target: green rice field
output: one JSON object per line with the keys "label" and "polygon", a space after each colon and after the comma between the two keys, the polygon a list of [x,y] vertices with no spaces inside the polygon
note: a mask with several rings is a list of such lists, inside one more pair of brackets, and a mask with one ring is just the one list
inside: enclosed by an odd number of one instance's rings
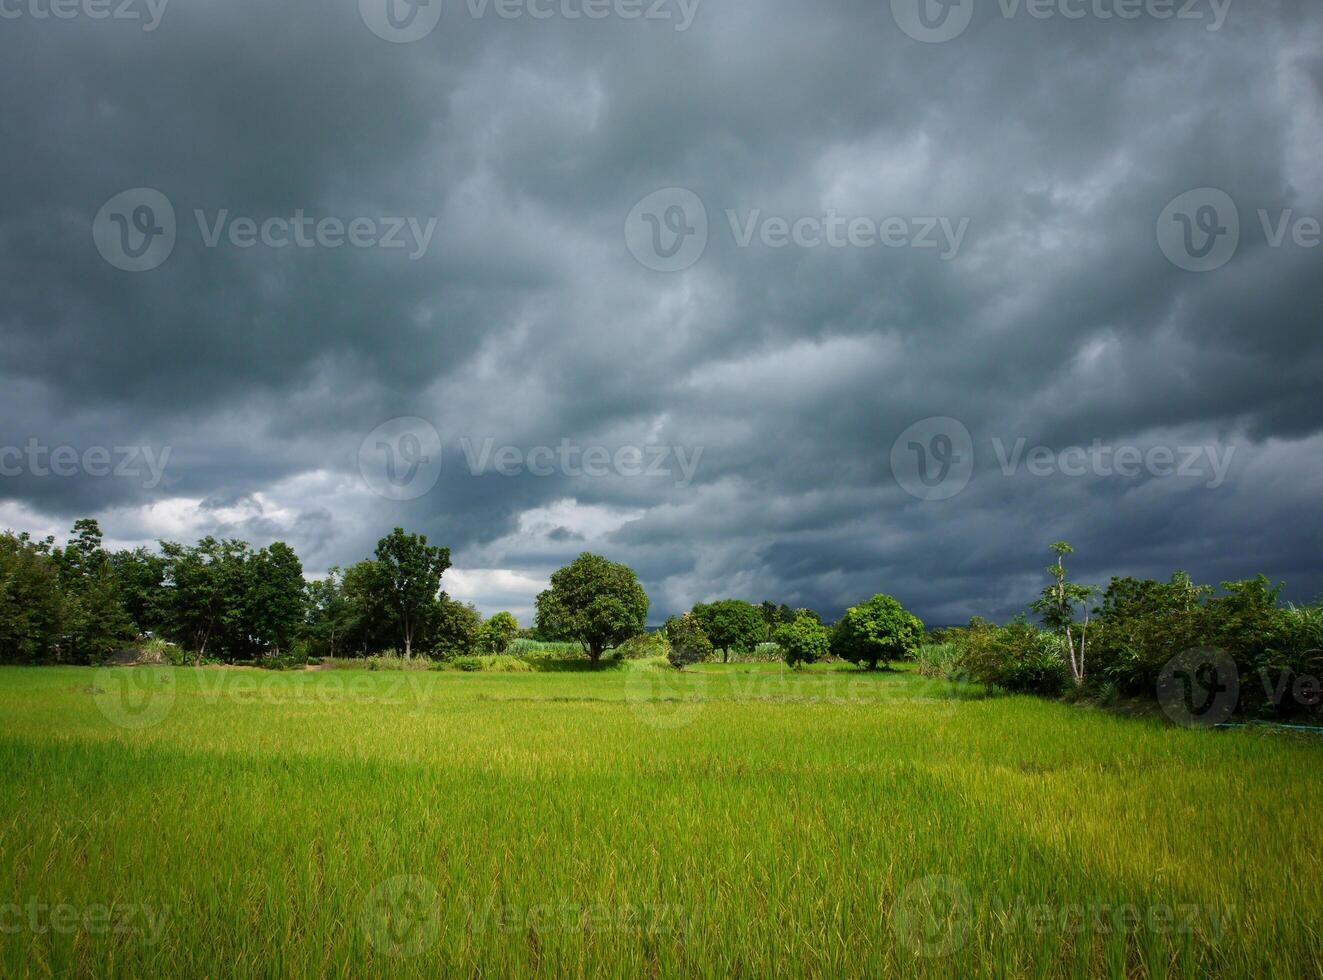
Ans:
{"label": "green rice field", "polygon": [[777,665],[710,665],[681,674],[646,661],[599,672],[471,673],[139,668],[7,668],[0,670],[0,976],[81,976],[1014,977],[1323,977],[1323,740],[1254,731],[1208,732],[923,679],[911,673],[822,668],[795,673]]}

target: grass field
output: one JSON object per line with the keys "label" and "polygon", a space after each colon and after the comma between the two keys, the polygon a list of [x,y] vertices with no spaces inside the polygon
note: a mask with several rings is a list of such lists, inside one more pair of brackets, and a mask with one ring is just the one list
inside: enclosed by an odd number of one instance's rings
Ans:
{"label": "grass field", "polygon": [[45,668],[0,671],[0,976],[416,975],[421,976],[1323,976],[1323,809],[1320,805],[1323,741],[1248,732],[1200,733],[1027,698],[992,698],[911,675],[818,669],[793,676],[776,665],[709,666],[682,676],[640,662],[601,673],[476,674]]}

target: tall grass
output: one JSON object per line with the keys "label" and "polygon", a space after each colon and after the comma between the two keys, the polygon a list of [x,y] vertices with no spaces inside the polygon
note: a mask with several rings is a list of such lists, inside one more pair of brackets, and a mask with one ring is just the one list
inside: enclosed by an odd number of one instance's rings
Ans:
{"label": "tall grass", "polygon": [[793,673],[776,664],[674,671],[635,661],[605,672],[508,674],[46,669],[0,669],[0,905],[142,908],[164,924],[153,932],[131,917],[126,932],[29,928],[26,911],[0,921],[0,976],[842,976],[1315,977],[1323,975],[1323,814],[1318,805],[1319,742],[1245,732],[1195,732],[1024,697],[988,698],[905,671],[872,673],[821,665]]}

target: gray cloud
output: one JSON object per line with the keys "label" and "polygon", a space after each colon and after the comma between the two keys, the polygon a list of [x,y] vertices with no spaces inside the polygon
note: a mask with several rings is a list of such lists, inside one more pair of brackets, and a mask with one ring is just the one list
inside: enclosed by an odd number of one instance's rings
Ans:
{"label": "gray cloud", "polygon": [[[90,512],[122,543],[217,533],[293,542],[313,572],[360,558],[396,523],[453,546],[460,593],[485,607],[529,609],[539,581],[579,549],[601,550],[640,569],[659,618],[696,600],[734,594],[813,606],[828,614],[875,590],[894,592],[933,623],[1016,612],[1038,589],[1051,540],[1075,541],[1081,575],[1192,573],[1206,581],[1267,571],[1303,600],[1323,592],[1318,566],[1322,249],[1271,245],[1257,212],[1323,218],[1323,12],[1305,0],[1233,6],[1219,31],[1188,21],[1006,18],[982,0],[967,31],[945,44],[920,44],[898,29],[887,2],[701,4],[689,30],[646,20],[503,19],[448,2],[437,30],[413,44],[388,44],[366,29],[355,3],[170,3],[157,28],[85,18],[0,20],[0,124],[8,150],[0,160],[0,446],[169,448],[163,481],[21,471],[0,477],[0,522],[55,530]],[[830,210],[846,217],[968,220],[968,232],[954,257],[921,248],[741,247],[727,214],[820,219]],[[1211,446],[1236,450],[1223,485],[1170,475],[1003,475],[992,445],[1023,439],[1027,446]],[[437,220],[426,254],[380,248],[208,247],[193,212],[212,222],[223,208],[231,216]],[[464,439],[518,447],[679,447],[704,450],[692,484],[661,474],[472,474],[460,446]],[[625,244],[624,219],[646,194],[670,186],[690,188],[707,206],[711,235],[701,261],[663,275],[638,264]],[[1241,245],[1226,267],[1202,275],[1176,267],[1158,247],[1157,218],[1176,195],[1203,186],[1226,190],[1240,211]],[[156,187],[176,211],[177,243],[159,269],[129,274],[105,262],[92,241],[93,216],[119,191]],[[389,501],[366,487],[358,466],[363,439],[382,422],[404,415],[430,420],[444,446],[437,485],[418,499]],[[962,421],[975,449],[970,486],[947,501],[916,500],[892,476],[891,445],[912,423],[938,415]]]}

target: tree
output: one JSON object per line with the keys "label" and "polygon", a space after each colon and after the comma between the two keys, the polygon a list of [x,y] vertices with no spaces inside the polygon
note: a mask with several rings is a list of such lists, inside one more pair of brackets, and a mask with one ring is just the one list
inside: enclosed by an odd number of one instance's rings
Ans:
{"label": "tree", "polygon": [[859,605],[847,610],[831,635],[831,653],[846,661],[876,669],[878,663],[888,664],[892,661],[910,658],[915,654],[923,638],[924,624],[891,596],[879,594]]}
{"label": "tree", "polygon": [[102,547],[102,531],[95,519],[80,519],[74,524],[72,537],[63,550],[54,553],[64,597],[64,640],[60,645],[61,660],[77,663],[100,663],[136,635],[136,631],[120,597],[117,580],[109,556]]}
{"label": "tree", "polygon": [[338,566],[330,569],[325,578],[308,582],[305,587],[305,615],[304,634],[312,651],[318,654],[335,658],[352,625],[352,608],[343,585],[344,574]]}
{"label": "tree", "polygon": [[120,595],[127,613],[139,632],[146,633],[159,630],[161,626],[161,592],[165,578],[164,560],[141,546],[133,551],[120,551],[111,553],[109,559],[116,578]]}
{"label": "tree", "polygon": [[385,650],[394,642],[394,623],[386,607],[386,580],[379,563],[369,558],[348,567],[344,574],[341,588],[345,606],[345,644],[365,656]]}
{"label": "tree", "polygon": [[693,615],[699,622],[715,648],[723,650],[723,663],[729,663],[729,653],[732,648],[742,651],[751,650],[765,635],[766,624],[759,609],[746,601],[730,599],[708,604],[696,604],[693,609]]}
{"label": "tree", "polygon": [[790,623],[780,626],[775,635],[775,641],[781,648],[787,664],[793,668],[798,668],[801,664],[816,662],[826,657],[831,649],[831,634],[816,618],[809,616],[800,616]]}
{"label": "tree", "polygon": [[397,527],[377,544],[376,559],[384,579],[386,600],[404,647],[405,660],[411,659],[414,639],[426,625],[427,617],[435,606],[443,573],[451,567],[449,548],[428,545],[426,536],[406,533]]}
{"label": "tree", "polygon": [[291,650],[305,615],[305,584],[302,565],[296,553],[287,544],[277,541],[253,555],[249,561],[243,608],[244,634],[262,653],[278,653]]}
{"label": "tree", "polygon": [[432,604],[428,618],[428,647],[434,655],[442,657],[466,656],[473,653],[479,642],[482,624],[481,615],[473,605],[456,601],[443,592]]}
{"label": "tree", "polygon": [[[1050,546],[1058,560],[1046,570],[1053,580],[1029,607],[1041,616],[1045,626],[1065,637],[1072,677],[1077,688],[1085,682],[1085,645],[1089,623],[1088,603],[1095,591],[1092,587],[1069,582],[1064,564],[1064,556],[1074,552],[1074,548],[1065,541],[1059,541]],[[1078,645],[1075,640],[1077,607],[1084,608],[1084,619],[1078,633]]]}
{"label": "tree", "polygon": [[233,654],[244,603],[249,548],[246,543],[235,540],[220,541],[208,535],[195,546],[190,547],[167,541],[161,542],[165,576],[162,604],[171,633],[195,653],[195,665],[200,666],[210,644],[216,643],[223,652]]}
{"label": "tree", "polygon": [[600,556],[584,553],[573,562],[552,575],[550,589],[540,594],[537,600],[537,627],[543,635],[561,639],[578,641],[584,646],[593,665],[598,665],[605,650],[644,631],[650,602],[633,570],[624,565],[611,562]]}
{"label": "tree", "polygon": [[35,544],[27,533],[16,535],[7,531],[0,534],[0,663],[34,663],[50,657],[61,633],[64,609],[57,568],[50,554],[51,540]]}
{"label": "tree", "polygon": [[504,654],[519,633],[520,629],[517,619],[510,612],[497,612],[482,625],[480,636],[480,644],[486,649],[497,654]]}
{"label": "tree", "polygon": [[714,648],[697,618],[692,613],[686,613],[682,617],[669,619],[664,630],[670,648],[666,657],[673,667],[680,669],[690,665],[707,661],[713,656]]}

